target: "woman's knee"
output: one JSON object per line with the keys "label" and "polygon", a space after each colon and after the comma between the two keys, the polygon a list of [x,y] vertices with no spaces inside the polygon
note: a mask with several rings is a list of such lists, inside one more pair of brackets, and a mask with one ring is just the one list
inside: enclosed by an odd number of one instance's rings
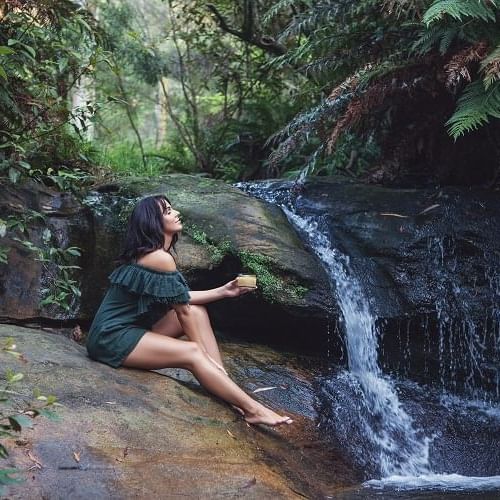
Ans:
{"label": "woman's knee", "polygon": [[191,308],[194,313],[200,315],[206,315],[208,314],[206,306],[202,305],[190,305]]}
{"label": "woman's knee", "polygon": [[204,360],[205,356],[201,348],[197,342],[188,341],[186,348],[185,356],[186,360],[186,368],[191,370],[201,362]]}

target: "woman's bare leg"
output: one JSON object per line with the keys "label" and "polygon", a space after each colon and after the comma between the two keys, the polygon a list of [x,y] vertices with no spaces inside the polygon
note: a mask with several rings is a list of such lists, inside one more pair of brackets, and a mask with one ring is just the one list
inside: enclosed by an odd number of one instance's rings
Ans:
{"label": "woman's bare leg", "polygon": [[277,425],[291,422],[290,418],[281,416],[254,400],[243,391],[226,375],[213,364],[203,352],[199,345],[195,342],[179,340],[152,332],[146,332],[134,349],[123,362],[124,366],[135,368],[150,369],[157,369],[171,367],[185,368],[192,372],[199,381],[207,390],[229,403],[242,409],[247,423],[261,423],[269,425]]}
{"label": "woman's bare leg", "polygon": [[[199,341],[203,346],[208,355],[210,360],[227,375],[228,374],[224,367],[216,339],[210,321],[206,307],[202,305],[191,305],[190,309],[198,324],[198,331],[200,335]],[[159,333],[173,338],[177,338],[184,335],[184,330],[178,319],[175,309],[171,309],[166,315],[153,325],[152,329],[155,333]],[[236,405],[231,406],[240,414],[244,415],[244,411]],[[195,341],[195,339],[189,339]]]}
{"label": "woman's bare leg", "polygon": [[[223,368],[223,363],[215,335],[212,328],[206,307],[202,305],[191,305],[190,308],[197,322],[200,335],[200,339],[195,339],[191,338],[192,341],[199,341],[203,346],[211,358]],[[152,327],[153,331],[170,337],[177,338],[185,334],[174,310],[172,309]]]}

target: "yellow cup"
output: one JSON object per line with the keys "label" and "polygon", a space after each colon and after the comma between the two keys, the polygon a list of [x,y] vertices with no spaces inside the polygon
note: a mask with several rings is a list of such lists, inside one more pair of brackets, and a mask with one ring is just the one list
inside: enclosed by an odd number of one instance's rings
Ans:
{"label": "yellow cup", "polygon": [[254,275],[245,274],[241,274],[237,276],[237,283],[239,287],[247,287],[256,288],[257,284],[256,283],[256,276]]}

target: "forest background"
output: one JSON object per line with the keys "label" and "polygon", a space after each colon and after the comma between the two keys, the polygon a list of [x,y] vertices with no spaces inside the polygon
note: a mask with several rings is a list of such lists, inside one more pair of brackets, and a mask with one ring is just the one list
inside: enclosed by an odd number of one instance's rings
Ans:
{"label": "forest background", "polygon": [[372,182],[394,185],[463,184],[497,185],[500,161],[500,44],[499,9],[497,0],[330,0],[326,1],[266,0],[214,1],[139,0],[135,1],[4,0],[0,5],[0,175],[14,184],[27,177],[60,189],[80,189],[120,175],[155,175],[172,172],[200,174],[230,181],[340,173]]}

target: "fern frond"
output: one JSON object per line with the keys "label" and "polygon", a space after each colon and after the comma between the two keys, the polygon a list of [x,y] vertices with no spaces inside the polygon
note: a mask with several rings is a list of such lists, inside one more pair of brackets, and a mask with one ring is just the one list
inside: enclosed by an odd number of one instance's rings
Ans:
{"label": "fern frond", "polygon": [[455,39],[459,37],[460,29],[453,26],[451,26],[441,30],[441,39],[439,42],[439,52],[443,55],[447,53]]}
{"label": "fern frond", "polygon": [[401,54],[393,54],[391,57],[385,60],[367,65],[358,73],[359,81],[359,87],[364,88],[374,80],[376,79],[380,79],[392,73],[400,71],[408,66],[409,62],[401,62]]}
{"label": "fern frond", "polygon": [[456,88],[464,81],[471,82],[470,68],[471,64],[481,60],[485,56],[487,49],[487,44],[484,42],[479,42],[471,46],[465,48],[459,52],[453,55],[449,62],[444,67],[447,77],[445,85],[448,89],[453,91]]}
{"label": "fern frond", "polygon": [[299,3],[300,3],[302,8],[304,5],[308,8],[310,8],[312,3],[310,0],[305,1],[303,0],[286,0],[280,0],[270,7],[267,12],[265,12],[262,19],[264,24],[268,24],[276,17],[277,17],[279,13]]}
{"label": "fern frond", "polygon": [[389,15],[394,16],[399,19],[401,17],[414,20],[422,18],[422,13],[426,8],[428,3],[427,0],[384,0],[383,2],[382,9]]}
{"label": "fern frond", "polygon": [[419,55],[425,54],[431,51],[436,45],[440,46],[441,53],[446,52],[454,39],[458,37],[460,32],[460,26],[448,26],[444,27],[439,25],[434,25],[429,28],[422,31],[420,35],[411,48],[411,53],[415,53]]}
{"label": "fern frond", "polygon": [[423,17],[423,22],[428,26],[435,22],[439,21],[447,15],[456,20],[461,21],[465,18],[479,19],[486,22],[490,21],[495,22],[496,18],[496,10],[498,7],[498,0],[435,0],[434,2],[425,13]]}
{"label": "fern frond", "polygon": [[490,117],[500,118],[500,82],[495,82],[486,90],[481,80],[476,80],[467,86],[458,101],[456,111],[446,123],[450,135],[455,139],[468,132],[475,130],[489,122]]}
{"label": "fern frond", "polygon": [[[306,10],[295,16],[289,24],[280,35],[280,40],[283,41],[293,36],[297,36],[301,34],[308,34],[323,26],[333,25],[338,22],[340,26],[345,21],[344,16],[354,13],[357,8],[361,9],[347,0],[324,0],[314,4],[314,7]],[[376,3],[375,0],[369,0],[364,4]],[[365,4],[364,8],[368,8]]]}
{"label": "fern frond", "polygon": [[483,81],[486,91],[496,81],[500,81],[500,45],[498,45],[488,56],[483,59],[480,66],[480,70],[483,75]]}

